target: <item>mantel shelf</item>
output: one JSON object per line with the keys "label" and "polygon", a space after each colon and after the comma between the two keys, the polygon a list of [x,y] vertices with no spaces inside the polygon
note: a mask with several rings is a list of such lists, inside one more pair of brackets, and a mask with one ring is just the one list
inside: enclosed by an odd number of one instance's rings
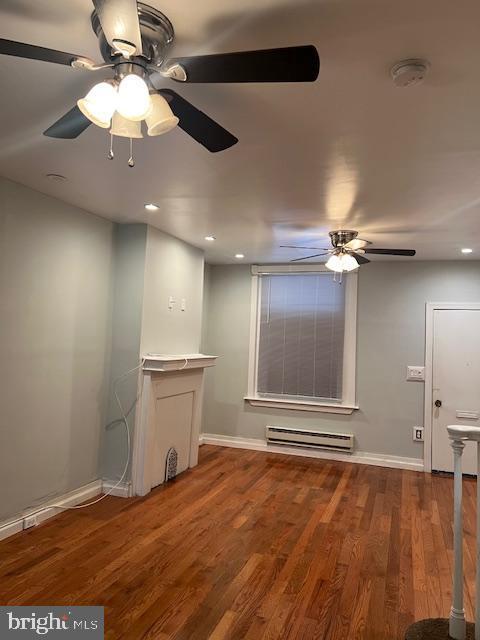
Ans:
{"label": "mantel shelf", "polygon": [[201,354],[177,354],[173,355],[159,354],[153,354],[151,353],[144,356],[143,371],[167,372],[171,372],[195,369],[204,368],[214,366],[217,356]]}

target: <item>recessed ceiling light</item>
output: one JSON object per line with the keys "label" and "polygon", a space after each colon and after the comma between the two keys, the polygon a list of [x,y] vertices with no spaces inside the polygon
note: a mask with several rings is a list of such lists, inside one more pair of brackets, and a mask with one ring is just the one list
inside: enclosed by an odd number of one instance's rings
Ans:
{"label": "recessed ceiling light", "polygon": [[57,182],[63,182],[67,181],[67,180],[66,176],[60,174],[50,173],[48,174],[46,174],[47,179]]}
{"label": "recessed ceiling light", "polygon": [[146,203],[144,206],[146,210],[151,211],[155,211],[159,209],[159,206],[153,203]]}
{"label": "recessed ceiling light", "polygon": [[240,253],[236,253],[238,254],[235,254],[235,258],[238,259],[243,259],[245,257],[244,254]]}
{"label": "recessed ceiling light", "polygon": [[463,254],[469,254],[473,252],[473,249],[469,248],[462,248],[461,251]]}
{"label": "recessed ceiling light", "polygon": [[208,236],[205,236],[205,240],[211,242],[215,241],[216,240],[215,236],[210,235],[206,235]]}

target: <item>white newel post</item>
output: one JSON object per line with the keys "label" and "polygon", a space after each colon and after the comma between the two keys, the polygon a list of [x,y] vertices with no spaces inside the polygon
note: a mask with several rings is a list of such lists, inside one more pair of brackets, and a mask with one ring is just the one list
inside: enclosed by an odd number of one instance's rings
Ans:
{"label": "white newel post", "polygon": [[[462,492],[462,457],[466,441],[477,442],[477,496],[476,507],[477,511],[476,526],[476,552],[475,617],[475,640],[480,640],[480,427],[460,425],[449,425],[447,429],[454,455],[454,555],[452,604],[448,624],[448,637],[454,640],[465,640],[467,629],[464,610],[463,585],[464,578],[463,565]],[[445,636],[444,626],[447,621],[443,618],[439,629],[437,618],[416,622],[407,629],[406,638],[425,638]],[[471,632],[469,622],[469,638]]]}
{"label": "white newel post", "polygon": [[452,439],[451,445],[454,453],[454,563],[453,586],[453,599],[450,616],[449,625],[449,634],[455,640],[465,640],[466,634],[466,625],[463,604],[463,542],[462,519],[462,456],[465,443],[460,439],[453,439],[456,436],[449,435]]}
{"label": "white newel post", "polygon": [[476,541],[477,545],[476,552],[476,586],[475,609],[475,640],[480,640],[480,486],[479,482],[480,470],[480,441],[477,441],[477,482],[476,486],[477,496],[477,534]]}

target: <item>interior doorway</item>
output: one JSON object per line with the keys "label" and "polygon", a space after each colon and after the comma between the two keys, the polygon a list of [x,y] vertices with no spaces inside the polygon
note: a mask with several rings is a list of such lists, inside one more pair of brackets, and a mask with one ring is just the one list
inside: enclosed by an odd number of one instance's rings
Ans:
{"label": "interior doorway", "polygon": [[[427,345],[425,392],[425,432],[430,436],[425,438],[425,463],[426,470],[453,472],[453,456],[446,427],[451,424],[462,424],[470,426],[480,426],[480,304],[436,304],[430,303],[427,307]],[[476,474],[476,450],[474,442],[468,442],[465,447],[462,464],[464,473]]]}

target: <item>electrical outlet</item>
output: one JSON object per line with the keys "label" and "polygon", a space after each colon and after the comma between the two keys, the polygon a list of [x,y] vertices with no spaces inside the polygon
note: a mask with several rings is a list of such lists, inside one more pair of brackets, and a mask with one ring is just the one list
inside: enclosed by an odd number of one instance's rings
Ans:
{"label": "electrical outlet", "polygon": [[32,527],[37,526],[38,523],[36,514],[31,516],[28,516],[23,519],[23,528],[24,530]]}
{"label": "electrical outlet", "polygon": [[425,377],[425,366],[407,366],[407,381],[424,381]]}
{"label": "electrical outlet", "polygon": [[413,429],[413,440],[416,441],[423,442],[424,438],[424,431],[423,426],[414,426]]}

